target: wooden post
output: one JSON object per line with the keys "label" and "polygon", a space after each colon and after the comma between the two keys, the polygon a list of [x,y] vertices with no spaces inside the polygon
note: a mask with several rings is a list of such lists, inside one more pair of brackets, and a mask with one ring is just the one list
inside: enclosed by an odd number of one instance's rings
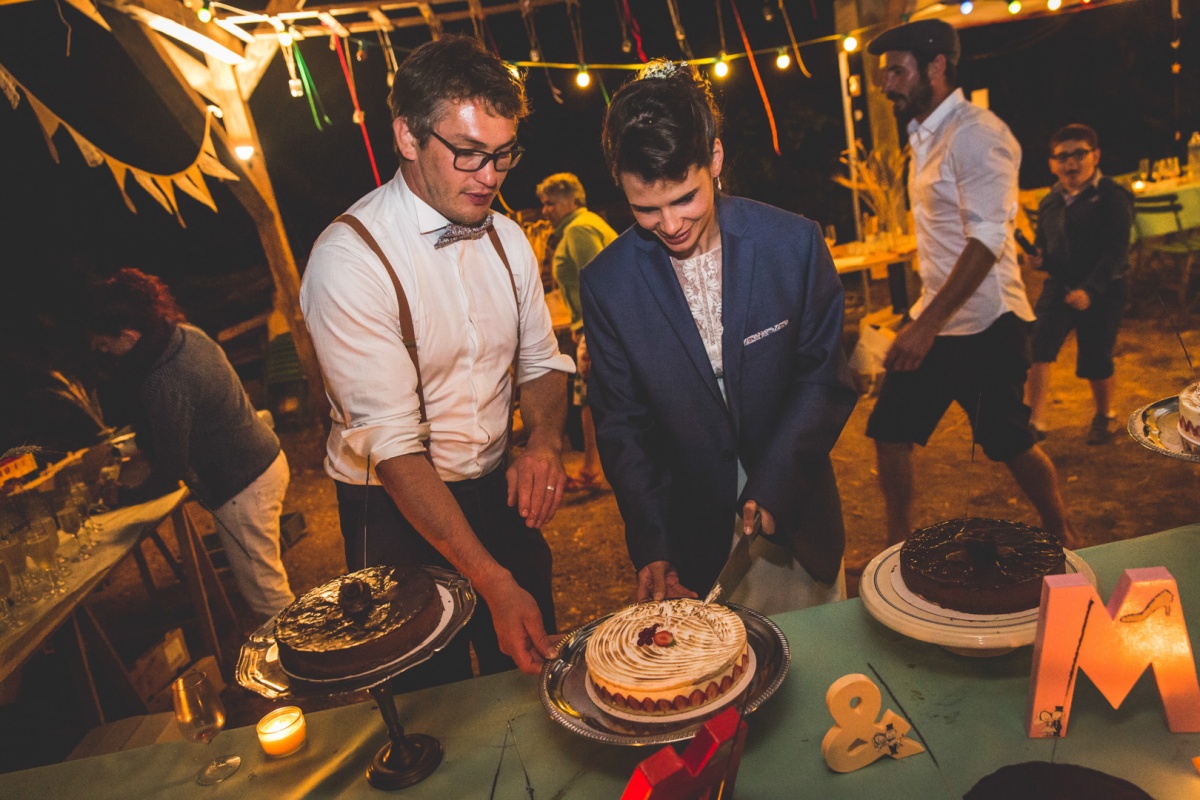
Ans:
{"label": "wooden post", "polygon": [[[277,291],[277,301],[289,324],[299,359],[306,375],[312,408],[323,420],[328,417],[328,404],[316,355],[301,313],[298,296],[300,280],[268,174],[251,113],[238,86],[238,80],[233,67],[211,60],[208,64],[212,88],[220,94],[223,111],[241,130],[239,135],[246,139],[234,141],[222,126],[212,126],[212,139],[228,155],[221,163],[240,178],[230,184],[230,189],[254,221]],[[148,81],[187,134],[200,146],[204,131],[198,120],[208,113],[206,101],[193,89],[156,34],[122,14],[106,9],[105,14],[119,43],[146,76]],[[254,146],[254,154],[246,163],[230,156],[236,143]]]}

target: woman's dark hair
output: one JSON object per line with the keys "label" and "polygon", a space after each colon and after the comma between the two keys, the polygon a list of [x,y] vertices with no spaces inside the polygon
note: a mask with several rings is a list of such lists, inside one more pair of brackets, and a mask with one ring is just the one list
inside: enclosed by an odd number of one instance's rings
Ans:
{"label": "woman's dark hair", "polygon": [[422,146],[429,140],[435,122],[441,113],[443,104],[470,100],[483,101],[491,112],[501,117],[521,120],[529,114],[523,78],[509,69],[501,60],[489,52],[474,38],[463,36],[445,36],[417,48],[402,62],[394,77],[388,103],[392,118],[404,117],[411,131]]}
{"label": "woman's dark hair", "polygon": [[1084,141],[1090,148],[1095,149],[1099,148],[1098,136],[1095,130],[1089,126],[1079,123],[1074,123],[1061,128],[1052,135],[1049,141],[1049,147],[1051,151],[1058,145],[1068,141]]}
{"label": "woman's dark hair", "polygon": [[167,286],[158,278],[133,268],[123,268],[110,277],[100,280],[94,285],[89,302],[88,328],[90,333],[103,336],[117,336],[124,330],[135,330],[144,335],[185,321],[184,316]]}
{"label": "woman's dark hair", "polygon": [[691,65],[652,61],[637,78],[627,83],[618,90],[605,116],[602,134],[603,151],[614,181],[618,182],[621,173],[632,173],[647,182],[682,179],[692,166],[706,167],[711,164],[714,143],[719,134],[721,118],[708,83]]}

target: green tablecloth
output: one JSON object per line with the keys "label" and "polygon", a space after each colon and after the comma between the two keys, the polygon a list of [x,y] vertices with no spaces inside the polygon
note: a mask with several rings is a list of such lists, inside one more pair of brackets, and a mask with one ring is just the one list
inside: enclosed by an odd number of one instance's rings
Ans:
{"label": "green tablecloth", "polygon": [[[1200,754],[1200,734],[1170,734],[1150,673],[1142,678],[1119,710],[1113,710],[1086,678],[1078,684],[1068,736],[1060,740],[1028,740],[1024,722],[1032,648],[985,660],[956,656],[939,647],[910,640],[874,622],[856,600],[775,617],[791,643],[794,661],[782,689],[749,720],[748,746],[737,780],[737,798],[958,798],[980,778],[1006,764],[1035,760],[1082,764],[1130,780],[1160,800],[1200,795],[1200,778],[1189,759]],[[252,727],[225,731],[207,748],[181,741],[0,776],[0,798],[80,797],[261,798],[385,796],[365,783],[364,770],[386,737],[382,718],[369,702],[308,715],[309,742],[298,755],[278,760],[267,760],[257,745]],[[534,678],[510,673],[398,697],[399,716],[409,731],[433,734],[445,745],[446,760],[428,780],[396,795],[406,798],[527,798],[522,759],[536,798],[617,798],[634,766],[653,750],[602,745],[579,738],[555,725],[541,709]],[[873,668],[887,682],[933,753],[896,761],[885,759],[855,773],[835,774],[824,765],[819,743],[832,722],[823,702],[828,685],[846,673],[871,673]],[[1166,565],[1177,579],[1193,642],[1200,642],[1200,529],[1199,525],[1081,551],[1099,577],[1101,596],[1107,600],[1123,568]],[[206,760],[226,751],[242,755],[242,770],[220,785],[202,788],[191,783],[194,772]],[[509,744],[497,773],[509,720],[521,755]]]}

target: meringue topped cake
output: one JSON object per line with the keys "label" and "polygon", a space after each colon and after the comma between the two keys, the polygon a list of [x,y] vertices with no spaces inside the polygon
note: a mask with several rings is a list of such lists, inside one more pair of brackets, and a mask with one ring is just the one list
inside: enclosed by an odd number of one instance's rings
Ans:
{"label": "meringue topped cake", "polygon": [[1185,451],[1191,453],[1200,453],[1200,382],[1194,382],[1186,387],[1180,394],[1178,400],[1178,413],[1177,426]]}
{"label": "meringue topped cake", "polygon": [[342,576],[305,594],[277,615],[275,631],[280,665],[287,674],[300,679],[336,679],[359,675],[397,660],[406,655],[427,639],[440,625],[443,607],[434,579],[422,569],[402,566],[375,566]]}
{"label": "meringue topped cake", "polygon": [[712,703],[728,693],[745,672],[751,658],[744,624],[737,614],[722,605],[706,605],[697,599],[676,599],[641,603],[625,608],[599,624],[588,641],[585,654],[588,677],[597,696],[607,705],[625,712],[650,716],[674,714]]}

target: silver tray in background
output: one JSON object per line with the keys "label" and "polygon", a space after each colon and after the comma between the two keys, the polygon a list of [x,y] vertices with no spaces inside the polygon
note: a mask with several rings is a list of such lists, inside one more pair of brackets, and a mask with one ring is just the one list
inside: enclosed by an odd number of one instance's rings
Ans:
{"label": "silver tray in background", "polygon": [[1186,450],[1177,429],[1178,415],[1178,395],[1163,399],[1139,409],[1132,414],[1128,423],[1128,431],[1134,440],[1148,449],[1170,457],[1195,463],[1200,463],[1200,454],[1190,452]]}
{"label": "silver tray in background", "polygon": [[454,571],[430,566],[423,566],[437,585],[448,593],[452,605],[449,619],[434,636],[420,647],[391,662],[359,675],[341,680],[306,681],[287,675],[279,664],[275,639],[275,616],[253,633],[241,649],[234,677],[242,687],[269,699],[304,696],[324,696],[355,692],[372,688],[425,661],[448,644],[472,616],[476,603],[476,596],[470,582]]}
{"label": "silver tray in background", "polygon": [[612,614],[590,622],[573,631],[562,641],[558,658],[545,662],[540,676],[539,691],[543,704],[551,718],[575,734],[604,743],[633,746],[662,744],[685,740],[691,737],[710,719],[732,704],[745,715],[753,712],[775,693],[787,674],[790,664],[790,647],[782,631],[768,618],[749,608],[726,603],[744,622],[748,642],[754,650],[757,666],[756,674],[741,695],[714,706],[711,713],[703,716],[674,721],[667,717],[644,722],[626,721],[609,714],[595,704],[587,693],[585,653],[588,640],[598,625]]}

